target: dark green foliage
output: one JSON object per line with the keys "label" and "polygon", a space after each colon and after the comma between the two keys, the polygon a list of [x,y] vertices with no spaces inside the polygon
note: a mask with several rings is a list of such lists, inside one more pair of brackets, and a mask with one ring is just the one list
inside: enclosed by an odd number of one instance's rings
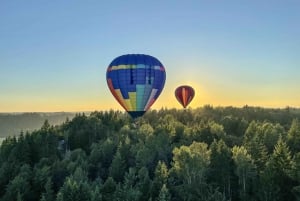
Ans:
{"label": "dark green foliage", "polygon": [[109,174],[115,181],[120,182],[122,181],[126,170],[126,159],[122,157],[119,151],[117,151],[117,153],[115,155],[110,168],[109,170]]}
{"label": "dark green foliage", "polygon": [[0,201],[65,201],[69,200],[92,201],[202,201],[239,201],[244,200],[267,201],[300,200],[300,150],[299,146],[300,142],[300,114],[299,109],[288,108],[284,109],[267,109],[246,106],[242,108],[226,107],[214,107],[207,105],[202,108],[185,110],[165,109],[148,111],[144,116],[133,121],[127,114],[118,111],[94,112],[89,115],[80,114],[58,126],[53,126],[46,120],[40,129],[30,132],[21,132],[19,136],[6,138],[0,148]]}
{"label": "dark green foliage", "polygon": [[25,164],[20,168],[19,174],[16,176],[8,183],[7,188],[2,200],[4,201],[17,200],[34,200],[34,195],[32,192],[33,189],[31,188],[30,183],[32,175],[32,171],[29,165]]}
{"label": "dark green foliage", "polygon": [[170,194],[168,189],[164,183],[160,191],[158,196],[157,201],[170,201],[171,199],[171,194]]}
{"label": "dark green foliage", "polygon": [[293,195],[292,190],[296,183],[292,175],[295,167],[295,162],[296,161],[292,160],[291,153],[286,143],[280,138],[278,141],[272,154],[266,165],[266,169],[264,173],[263,181],[265,182],[263,188],[266,187],[264,194],[267,195],[269,194],[269,200],[278,200],[282,201],[287,200],[295,200],[295,196]]}
{"label": "dark green foliage", "polygon": [[116,182],[114,181],[112,177],[108,177],[105,182],[101,188],[100,192],[101,192],[102,197],[103,201],[112,201],[114,200],[114,196],[113,196],[117,188]]}
{"label": "dark green foliage", "polygon": [[88,183],[86,182],[81,181],[77,181],[73,178],[71,177],[67,177],[64,184],[58,193],[58,196],[57,201],[89,201],[91,197],[90,193],[90,189]]}
{"label": "dark green foliage", "polygon": [[252,200],[256,200],[253,198],[252,189],[252,184],[256,177],[256,167],[252,158],[250,154],[248,153],[246,148],[242,146],[240,147],[235,145],[232,149],[232,156],[235,166],[235,173],[238,178],[238,185],[240,197],[241,200],[245,201]]}
{"label": "dark green foliage", "polygon": [[300,152],[300,123],[298,119],[294,119],[292,123],[288,132],[287,139],[288,144],[291,149],[294,153]]}
{"label": "dark green foliage", "polygon": [[159,161],[156,167],[155,172],[155,173],[151,190],[152,198],[157,198],[164,184],[167,184],[169,172],[168,173],[168,169],[165,163],[160,161]]}
{"label": "dark green foliage", "polygon": [[210,148],[211,152],[211,161],[209,171],[209,178],[210,182],[220,190],[226,198],[230,200],[233,191],[232,186],[233,181],[232,180],[232,171],[234,166],[233,165],[232,154],[230,148],[225,144],[226,143],[222,140],[218,141],[215,141],[211,144]]}
{"label": "dark green foliage", "polygon": [[44,190],[46,190],[42,193],[41,200],[42,201],[54,201],[55,196],[54,193],[53,189],[52,188],[52,182],[50,178],[49,177],[45,185]]}

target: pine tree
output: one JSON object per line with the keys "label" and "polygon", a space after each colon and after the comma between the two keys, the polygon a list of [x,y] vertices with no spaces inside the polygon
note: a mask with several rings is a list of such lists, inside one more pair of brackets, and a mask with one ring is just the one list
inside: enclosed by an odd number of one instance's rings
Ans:
{"label": "pine tree", "polygon": [[221,141],[215,141],[210,145],[211,155],[210,171],[209,173],[211,182],[215,184],[220,190],[224,195],[230,199],[231,195],[231,169],[233,168],[231,152],[230,148],[228,147],[227,146],[223,140],[219,140]]}
{"label": "pine tree", "polygon": [[273,200],[278,199],[279,201],[290,200],[294,200],[294,196],[291,191],[293,184],[293,180],[291,179],[292,171],[295,165],[291,157],[291,153],[286,143],[280,138],[277,143],[275,147],[274,151],[269,161],[268,161],[266,169],[261,177],[264,179],[262,183],[263,183],[262,187],[264,195],[268,195],[269,200]]}
{"label": "pine tree", "polygon": [[171,196],[167,187],[166,188],[166,184],[163,184],[163,185],[159,193],[157,201],[169,201],[171,200]]}
{"label": "pine tree", "polygon": [[142,167],[138,172],[138,181],[136,185],[136,186],[140,193],[141,192],[140,200],[147,200],[149,197],[151,189],[152,183],[151,178],[150,180],[148,169],[144,167]]}
{"label": "pine tree", "polygon": [[300,152],[300,123],[298,119],[294,119],[292,122],[292,123],[288,132],[287,139],[288,144],[290,148],[293,152],[294,153]]}
{"label": "pine tree", "polygon": [[103,201],[102,195],[100,191],[100,189],[97,185],[94,190],[93,192],[92,190],[91,197],[91,201]]}
{"label": "pine tree", "polygon": [[113,201],[114,199],[113,200],[113,195],[116,190],[116,186],[117,186],[115,182],[112,177],[108,177],[104,184],[101,187],[100,191],[103,196],[103,201]]}
{"label": "pine tree", "polygon": [[18,192],[17,197],[17,201],[23,201],[23,200],[22,196],[20,192]]}
{"label": "pine tree", "polygon": [[234,161],[236,167],[235,172],[239,179],[240,193],[240,198],[243,200],[249,200],[250,198],[248,189],[251,189],[251,179],[254,178],[255,174],[256,174],[255,170],[255,166],[253,160],[251,156],[243,146],[239,147],[235,145],[232,149],[232,157]]}
{"label": "pine tree", "polygon": [[262,171],[265,167],[268,156],[267,148],[266,147],[260,139],[257,136],[255,137],[245,145],[245,149],[246,148],[248,153],[251,155],[252,159],[258,170]]}
{"label": "pine tree", "polygon": [[166,184],[169,174],[168,168],[167,167],[165,163],[161,161],[159,161],[156,167],[154,175],[153,184],[151,190],[151,194],[153,198],[159,197],[158,196],[158,195],[164,183],[165,184]]}
{"label": "pine tree", "polygon": [[109,169],[109,176],[113,178],[116,182],[121,182],[123,179],[126,169],[126,163],[122,156],[121,155],[119,151],[117,151],[114,157],[111,165]]}
{"label": "pine tree", "polygon": [[63,200],[64,201],[90,201],[90,197],[91,197],[90,193],[90,189],[88,184],[84,181],[77,181],[71,176],[72,177],[68,177],[59,192],[60,193]]}
{"label": "pine tree", "polygon": [[53,201],[54,199],[54,192],[52,188],[52,183],[51,178],[48,178],[48,179],[45,185],[45,191],[42,195],[42,196],[41,200],[44,201]]}

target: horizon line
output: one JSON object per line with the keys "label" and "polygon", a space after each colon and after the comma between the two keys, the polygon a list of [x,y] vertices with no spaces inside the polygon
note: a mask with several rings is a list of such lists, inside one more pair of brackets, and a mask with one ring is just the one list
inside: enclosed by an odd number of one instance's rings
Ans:
{"label": "horizon line", "polygon": [[[189,107],[185,109],[178,107],[169,107],[171,108],[166,107],[162,107],[159,109],[155,108],[151,108],[147,111],[155,110],[159,110],[164,109],[170,110],[174,109],[181,110],[190,110],[202,108],[209,106],[213,108],[239,108],[241,109],[246,107],[253,108],[273,109],[288,109],[286,108],[293,109],[300,109],[300,106],[288,106],[290,105],[279,107],[262,106],[254,105],[247,105],[247,104],[242,106],[224,105],[225,106],[220,105],[216,106],[211,104],[205,104],[205,105],[193,108],[191,107]],[[115,109],[109,108],[111,109],[93,110],[83,110],[73,111],[75,110],[67,111],[13,111],[1,112],[0,110],[0,114],[15,114],[34,113],[84,113],[101,112],[116,111],[123,112],[127,112],[127,111],[120,109]]]}

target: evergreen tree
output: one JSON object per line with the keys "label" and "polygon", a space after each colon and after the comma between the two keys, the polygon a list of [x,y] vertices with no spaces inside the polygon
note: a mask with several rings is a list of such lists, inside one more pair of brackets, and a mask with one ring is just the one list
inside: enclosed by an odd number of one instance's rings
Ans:
{"label": "evergreen tree", "polygon": [[49,177],[45,185],[45,192],[42,194],[41,201],[54,201],[54,192],[52,188],[52,182],[50,178]]}
{"label": "evergreen tree", "polygon": [[18,200],[18,194],[20,194],[20,200],[21,198],[24,200],[30,200],[34,199],[34,196],[30,184],[32,175],[32,171],[29,165],[26,164],[22,166],[18,175],[12,180],[11,180],[7,186],[6,191],[2,199],[4,201]]}
{"label": "evergreen tree", "polygon": [[158,196],[160,191],[163,185],[167,183],[168,175],[169,177],[169,172],[167,167],[165,163],[161,161],[159,161],[156,167],[154,176],[153,183],[151,190],[151,194],[153,198],[159,197]]}
{"label": "evergreen tree", "polygon": [[163,185],[159,193],[157,201],[169,201],[171,200],[171,196],[167,187],[166,188],[166,184],[163,184]]}
{"label": "evergreen tree", "polygon": [[138,172],[138,176],[137,178],[138,180],[136,184],[136,187],[141,194],[140,198],[138,199],[141,201],[147,200],[150,196],[152,186],[152,182],[149,176],[149,173],[147,168],[146,167],[142,167]]}
{"label": "evergreen tree", "polygon": [[299,186],[300,186],[300,152],[299,152],[295,154],[293,158],[294,164],[294,166],[292,172],[292,178],[297,181]]}
{"label": "evergreen tree", "polygon": [[268,195],[269,200],[274,200],[276,199],[280,201],[289,200],[294,200],[295,198],[291,191],[294,184],[293,180],[291,179],[292,171],[295,165],[291,157],[291,153],[286,143],[280,138],[277,143],[275,147],[274,151],[270,159],[267,164],[267,167],[264,173],[265,177],[267,178],[265,182],[262,183],[265,185],[262,189],[266,189],[263,193],[264,195]]}
{"label": "evergreen tree", "polygon": [[260,127],[260,132],[263,139],[261,140],[260,140],[265,146],[267,150],[268,154],[270,154],[272,153],[277,142],[280,136],[281,136],[285,135],[285,131],[283,127],[279,124],[275,124],[268,122],[264,122]]}
{"label": "evergreen tree", "polygon": [[246,147],[249,142],[250,142],[257,136],[259,128],[258,127],[258,123],[255,121],[251,121],[251,122],[245,132],[243,139],[244,139],[243,143]]}
{"label": "evergreen tree", "polygon": [[112,177],[108,177],[104,184],[101,187],[100,191],[103,197],[102,196],[103,200],[104,201],[112,201],[114,200],[113,195],[116,190],[117,185],[116,184]]}
{"label": "evergreen tree", "polygon": [[126,163],[124,159],[122,157],[119,151],[117,151],[114,157],[111,165],[109,169],[109,176],[113,178],[116,182],[121,182],[123,179],[126,169]]}
{"label": "evergreen tree", "polygon": [[61,197],[63,201],[90,201],[90,197],[91,197],[90,193],[90,189],[88,183],[86,182],[80,182],[76,181],[72,176],[70,177],[68,177],[59,192],[61,194],[60,197]]}
{"label": "evergreen tree", "polygon": [[300,121],[298,119],[294,119],[292,122],[292,123],[288,132],[287,139],[288,144],[290,148],[293,152],[294,153],[300,152]]}
{"label": "evergreen tree", "polygon": [[251,185],[251,181],[255,176],[255,166],[253,160],[251,156],[243,146],[239,147],[235,145],[232,149],[232,157],[234,161],[236,167],[235,172],[239,179],[239,188],[240,196],[241,200],[251,200],[252,195],[251,194],[251,190],[252,186]]}
{"label": "evergreen tree", "polygon": [[23,200],[22,196],[20,192],[18,192],[17,197],[17,201],[23,201]]}
{"label": "evergreen tree", "polygon": [[258,170],[263,171],[265,167],[267,159],[268,159],[268,154],[266,146],[263,143],[261,139],[260,140],[258,136],[255,137],[245,145],[245,147],[253,160],[254,163]]}
{"label": "evergreen tree", "polygon": [[97,185],[94,190],[94,191],[91,192],[91,201],[103,201],[102,195],[100,191],[100,189]]}
{"label": "evergreen tree", "polygon": [[227,146],[223,140],[219,140],[221,141],[215,141],[211,144],[210,148],[211,152],[211,160],[209,172],[211,182],[215,184],[226,197],[230,200],[231,198],[231,193],[232,189],[231,188],[232,184],[231,179],[231,171],[233,167],[232,160],[231,151],[229,147],[227,147]]}
{"label": "evergreen tree", "polygon": [[119,201],[137,201],[140,199],[141,195],[141,193],[135,185],[137,180],[136,170],[130,167],[129,172],[126,173],[125,176],[123,184],[121,184],[119,183],[116,188],[114,196],[114,200]]}

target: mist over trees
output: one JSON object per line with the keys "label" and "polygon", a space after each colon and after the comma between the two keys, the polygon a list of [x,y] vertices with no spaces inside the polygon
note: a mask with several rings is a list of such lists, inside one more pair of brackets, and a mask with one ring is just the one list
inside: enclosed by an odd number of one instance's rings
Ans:
{"label": "mist over trees", "polygon": [[67,118],[72,119],[75,115],[77,113],[65,112],[57,112],[53,113],[0,113],[0,138],[2,137],[6,137],[15,135],[19,135],[21,131],[27,132],[25,131],[27,131],[31,132],[35,130],[39,129],[46,119],[47,120],[48,120],[51,125],[58,125],[63,123],[66,119]]}
{"label": "mist over trees", "polygon": [[242,108],[226,107],[213,107],[208,105],[201,108],[184,110],[170,109],[150,110],[143,117],[133,120],[126,114],[118,111],[98,112],[93,112],[89,115],[82,113],[78,114],[71,120],[67,120],[60,125],[54,126],[45,121],[40,129],[30,132],[22,132],[17,136],[9,136],[3,142],[0,148],[0,201],[122,201],[252,201],[271,201],[300,200],[300,110],[291,108],[279,109],[268,109],[246,106]]}

